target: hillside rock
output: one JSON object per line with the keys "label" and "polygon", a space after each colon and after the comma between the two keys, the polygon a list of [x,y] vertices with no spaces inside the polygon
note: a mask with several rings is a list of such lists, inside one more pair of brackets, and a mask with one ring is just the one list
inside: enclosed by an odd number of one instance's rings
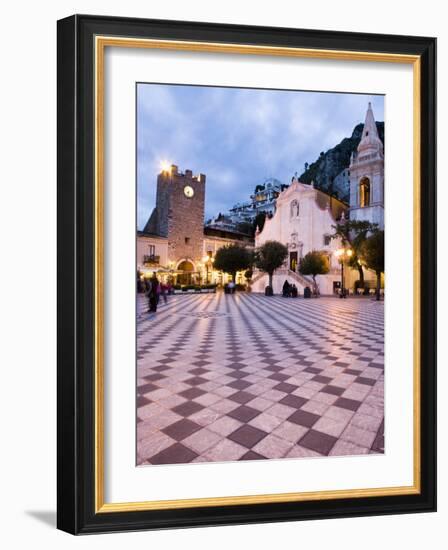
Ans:
{"label": "hillside rock", "polygon": [[[360,123],[353,130],[351,137],[343,139],[339,144],[325,152],[322,152],[317,160],[311,164],[305,166],[306,170],[300,175],[299,180],[304,183],[310,184],[313,180],[315,187],[338,198],[347,202],[349,197],[349,185],[347,181],[341,185],[335,186],[334,179],[345,169],[349,168],[351,153],[356,150],[360,141],[364,125]],[[376,122],[379,136],[384,145],[384,122]]]}

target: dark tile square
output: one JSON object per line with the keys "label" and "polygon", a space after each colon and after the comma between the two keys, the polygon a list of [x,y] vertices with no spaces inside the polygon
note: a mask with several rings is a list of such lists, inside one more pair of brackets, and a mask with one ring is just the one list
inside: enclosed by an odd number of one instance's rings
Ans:
{"label": "dark tile square", "polygon": [[152,382],[166,378],[166,376],[160,373],[154,373],[156,374],[148,375],[143,378],[149,382]]}
{"label": "dark tile square", "polygon": [[197,367],[189,371],[191,374],[198,375],[204,374],[210,371],[201,367]]}
{"label": "dark tile square", "polygon": [[320,416],[300,409],[296,411],[286,420],[305,427],[311,427],[319,420]]}
{"label": "dark tile square", "polygon": [[197,454],[180,443],[176,443],[171,446],[148,459],[148,462],[155,465],[159,464],[176,464],[189,463],[198,456]]}
{"label": "dark tile square", "polygon": [[[322,369],[321,369],[314,367],[308,366],[308,367],[304,369],[304,373],[305,372],[316,374],[320,373]],[[304,363],[303,361],[302,363]]]}
{"label": "dark tile square", "polygon": [[192,401],[188,401],[186,402],[181,404],[173,408],[172,411],[182,416],[187,417],[204,408],[203,406],[199,404]]}
{"label": "dark tile square", "polygon": [[345,391],[345,388],[341,388],[336,386],[328,385],[324,387],[319,391],[326,393],[339,396]]}
{"label": "dark tile square", "polygon": [[186,383],[192,386],[196,386],[205,383],[210,381],[206,379],[198,376],[196,376],[183,381]]}
{"label": "dark tile square", "polygon": [[292,407],[298,409],[308,401],[308,399],[302,397],[289,394],[290,395],[287,395],[279,401],[281,404]]}
{"label": "dark tile square", "polygon": [[359,377],[354,381],[357,383],[365,385],[371,386],[375,385],[376,382],[377,381],[372,379],[364,377]]}
{"label": "dark tile square", "polygon": [[329,383],[332,381],[332,378],[320,375],[317,375],[312,378],[313,381],[320,383],[328,384]]}
{"label": "dark tile square", "polygon": [[354,400],[342,397],[339,397],[337,401],[334,404],[334,406],[354,411],[358,411],[357,410],[361,404],[361,402]]}
{"label": "dark tile square", "polygon": [[338,361],[334,363],[334,366],[343,367],[348,367],[349,365],[349,364],[345,362]]}
{"label": "dark tile square", "polygon": [[251,400],[255,398],[255,396],[245,391],[239,391],[234,394],[230,396],[227,398],[240,404],[244,404]]}
{"label": "dark tile square", "polygon": [[297,389],[299,387],[296,385],[291,384],[284,382],[282,382],[273,387],[275,390],[287,393],[291,393]]}
{"label": "dark tile square", "polygon": [[207,392],[196,387],[192,387],[179,393],[179,395],[188,399],[193,399],[207,393]]}
{"label": "dark tile square", "polygon": [[163,372],[172,368],[166,365],[161,365],[159,366],[153,367],[152,370],[156,372]]}
{"label": "dark tile square", "polygon": [[242,422],[248,422],[257,416],[262,412],[248,406],[243,405],[238,407],[232,411],[228,412],[226,415]]}
{"label": "dark tile square", "polygon": [[344,374],[354,375],[358,375],[362,372],[360,370],[352,369],[348,368],[344,370]]}
{"label": "dark tile square", "polygon": [[195,360],[192,364],[198,367],[202,367],[206,365],[209,365],[210,363],[209,361],[201,360],[197,361]]}
{"label": "dark tile square", "polygon": [[242,369],[246,367],[247,367],[247,365],[243,363],[238,362],[234,362],[227,365],[230,368],[238,370]]}
{"label": "dark tile square", "polygon": [[309,449],[317,452],[323,455],[328,455],[337,440],[335,437],[310,429],[300,440],[298,443],[299,445]]}
{"label": "dark tile square", "polygon": [[242,456],[239,460],[262,460],[267,458],[263,456],[258,453],[254,452],[255,451],[250,450]]}
{"label": "dark tile square", "polygon": [[187,419],[182,419],[168,426],[161,430],[162,431],[169,436],[178,441],[180,441],[184,439],[195,432],[202,428],[201,426]]}
{"label": "dark tile square", "polygon": [[245,424],[226,437],[231,440],[241,445],[250,449],[265,437],[268,433],[249,425]]}
{"label": "dark tile square", "polygon": [[141,395],[138,395],[136,401],[137,408],[139,408],[151,403],[152,401],[148,399]]}
{"label": "dark tile square", "polygon": [[276,365],[269,365],[265,367],[265,371],[266,370],[273,372],[281,372],[283,369],[283,367]]}
{"label": "dark tile square", "polygon": [[269,376],[268,378],[279,381],[279,382],[283,382],[291,377],[289,375],[281,374],[280,371]]}
{"label": "dark tile square", "polygon": [[154,384],[150,383],[139,386],[138,385],[137,390],[138,394],[143,395],[156,390],[160,389],[159,387]]}
{"label": "dark tile square", "polygon": [[252,385],[251,383],[240,379],[238,379],[228,385],[229,387],[240,390],[243,390]]}
{"label": "dark tile square", "polygon": [[229,373],[226,375],[233,378],[238,379],[244,378],[249,375],[249,373],[241,371],[234,371],[236,372]]}
{"label": "dark tile square", "polygon": [[368,365],[369,367],[376,368],[383,370],[384,368],[384,364],[381,363],[371,362]]}

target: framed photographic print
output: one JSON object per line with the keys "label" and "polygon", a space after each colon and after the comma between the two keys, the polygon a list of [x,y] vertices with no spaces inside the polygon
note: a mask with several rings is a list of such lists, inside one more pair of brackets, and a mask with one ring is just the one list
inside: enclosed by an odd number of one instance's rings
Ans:
{"label": "framed photographic print", "polygon": [[436,311],[435,290],[435,38],[425,38],[76,15],[58,22],[58,528],[76,534],[144,529],[280,521],[428,511],[435,510]]}

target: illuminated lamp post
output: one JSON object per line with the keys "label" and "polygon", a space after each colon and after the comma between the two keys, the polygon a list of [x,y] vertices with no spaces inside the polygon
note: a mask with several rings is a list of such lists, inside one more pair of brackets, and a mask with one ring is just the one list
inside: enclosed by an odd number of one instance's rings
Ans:
{"label": "illuminated lamp post", "polygon": [[212,267],[213,262],[213,258],[208,255],[203,258],[203,262],[206,268],[206,284],[209,284],[209,274]]}
{"label": "illuminated lamp post", "polygon": [[345,260],[350,258],[353,254],[353,252],[350,248],[346,248],[342,247],[335,251],[335,255],[338,259],[341,265],[341,289],[340,298],[346,298],[346,292],[344,284],[344,264]]}

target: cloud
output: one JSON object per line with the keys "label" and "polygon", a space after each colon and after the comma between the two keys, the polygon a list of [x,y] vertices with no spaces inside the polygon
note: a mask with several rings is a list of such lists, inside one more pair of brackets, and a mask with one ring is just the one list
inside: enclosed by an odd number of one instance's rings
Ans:
{"label": "cloud", "polygon": [[225,211],[237,202],[247,201],[256,184],[271,176],[288,184],[295,171],[301,173],[305,162],[313,162],[320,153],[332,147],[345,137],[350,135],[355,125],[364,120],[368,101],[372,102],[376,120],[384,120],[384,97],[353,94],[263,90],[150,84],[139,84],[137,98],[137,160],[138,224],[141,228],[146,222],[155,204],[156,181],[162,160],[179,165],[180,170],[192,169],[194,173],[205,173],[207,177],[206,217]]}

